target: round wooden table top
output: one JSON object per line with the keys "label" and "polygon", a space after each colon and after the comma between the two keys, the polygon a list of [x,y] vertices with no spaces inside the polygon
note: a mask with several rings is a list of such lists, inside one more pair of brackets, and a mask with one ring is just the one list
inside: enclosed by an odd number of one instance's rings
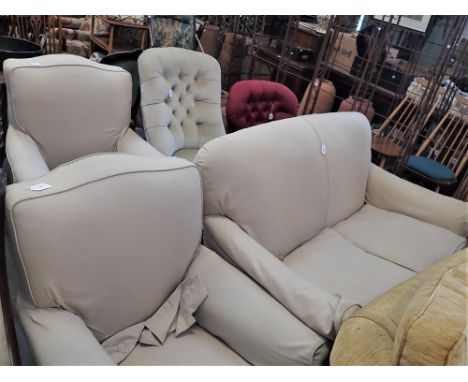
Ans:
{"label": "round wooden table top", "polygon": [[382,155],[390,157],[397,157],[401,154],[403,147],[400,145],[391,141],[384,137],[373,137],[372,142],[372,149]]}

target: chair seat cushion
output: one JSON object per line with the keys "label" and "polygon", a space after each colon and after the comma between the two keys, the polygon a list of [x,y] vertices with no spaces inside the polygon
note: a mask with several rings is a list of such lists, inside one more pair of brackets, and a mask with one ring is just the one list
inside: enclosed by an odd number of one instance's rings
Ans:
{"label": "chair seat cushion", "polygon": [[195,324],[191,329],[177,337],[170,335],[162,346],[150,346],[138,344],[137,346],[121,364],[125,366],[135,365],[146,366],[197,366],[230,365],[234,366],[249,365],[241,357],[222,342]]}
{"label": "chair seat cushion", "polygon": [[363,250],[416,272],[422,271],[431,265],[465,247],[465,238],[443,228],[417,220],[411,217],[377,208],[367,203],[364,207],[347,219],[334,226],[334,230]]}
{"label": "chair seat cushion", "polygon": [[468,269],[467,264],[468,252],[466,249],[461,257],[465,259],[459,264],[454,265],[444,272],[428,279],[422,284],[412,298],[399,324],[398,331],[396,335],[394,348],[397,361],[401,365],[436,365],[453,364],[466,365],[468,360],[466,351],[467,333],[467,307]]}
{"label": "chair seat cushion", "polygon": [[173,155],[180,158],[186,159],[192,162],[196,154],[198,153],[199,149],[182,149],[177,151],[173,154]]}
{"label": "chair seat cushion", "polygon": [[367,365],[371,366],[382,365],[462,365],[467,363],[465,347],[466,341],[466,274],[468,253],[466,249],[439,262],[382,295],[356,313],[343,324],[334,343],[330,359],[331,366]]}
{"label": "chair seat cushion", "polygon": [[429,158],[418,156],[413,155],[408,158],[406,165],[410,168],[436,181],[449,182],[456,180],[456,176],[453,171],[446,166],[436,161]]}
{"label": "chair seat cushion", "polygon": [[338,293],[345,298],[356,301],[362,305],[366,304],[379,295],[396,285],[414,275],[414,272],[367,253],[331,229],[326,228],[319,234],[286,256],[284,262],[299,274],[319,286],[331,292]]}

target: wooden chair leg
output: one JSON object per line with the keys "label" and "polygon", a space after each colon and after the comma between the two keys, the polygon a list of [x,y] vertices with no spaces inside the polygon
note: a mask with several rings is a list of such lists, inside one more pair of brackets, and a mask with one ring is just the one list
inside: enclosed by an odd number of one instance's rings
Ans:
{"label": "wooden chair leg", "polygon": [[381,168],[384,168],[386,161],[386,159],[383,155],[379,165]]}

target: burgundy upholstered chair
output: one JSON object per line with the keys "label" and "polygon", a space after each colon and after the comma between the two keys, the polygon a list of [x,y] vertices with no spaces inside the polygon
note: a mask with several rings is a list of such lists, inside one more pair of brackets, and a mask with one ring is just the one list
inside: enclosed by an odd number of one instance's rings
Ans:
{"label": "burgundy upholstered chair", "polygon": [[298,100],[294,93],[284,85],[276,82],[260,80],[244,80],[236,83],[231,87],[226,107],[226,113],[228,125],[228,131],[233,132],[244,128],[274,120],[278,120],[297,116],[298,108]]}

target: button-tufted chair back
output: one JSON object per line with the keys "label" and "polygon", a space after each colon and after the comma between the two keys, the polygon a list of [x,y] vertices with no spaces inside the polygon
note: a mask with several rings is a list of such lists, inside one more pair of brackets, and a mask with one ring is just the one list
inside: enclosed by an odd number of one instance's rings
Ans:
{"label": "button-tufted chair back", "polygon": [[231,88],[227,104],[226,111],[229,130],[231,132],[255,125],[275,120],[279,120],[296,116],[298,109],[298,100],[294,93],[284,85],[279,83],[261,80],[246,80],[235,83]]}
{"label": "button-tufted chair back", "polygon": [[225,134],[221,111],[221,74],[218,62],[209,55],[180,48],[171,47],[167,48],[152,48],[143,52],[138,59],[141,91],[141,107],[146,137],[149,143],[162,153],[169,156],[177,156],[192,160],[199,148],[212,139]]}

